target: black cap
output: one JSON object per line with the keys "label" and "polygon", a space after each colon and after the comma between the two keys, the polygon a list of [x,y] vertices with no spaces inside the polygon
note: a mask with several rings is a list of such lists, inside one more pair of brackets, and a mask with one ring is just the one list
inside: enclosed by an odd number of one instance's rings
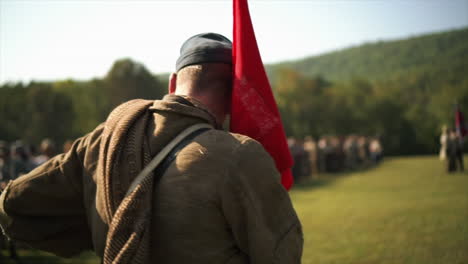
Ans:
{"label": "black cap", "polygon": [[180,50],[180,56],[176,63],[176,72],[185,67],[190,65],[204,63],[221,63],[232,64],[232,44],[230,40],[220,34],[214,33],[203,33],[191,37],[183,44]]}

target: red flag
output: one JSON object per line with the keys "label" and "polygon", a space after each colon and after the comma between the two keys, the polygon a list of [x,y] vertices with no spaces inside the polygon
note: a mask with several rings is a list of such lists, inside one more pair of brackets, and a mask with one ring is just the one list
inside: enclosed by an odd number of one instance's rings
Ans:
{"label": "red flag", "polygon": [[277,168],[281,175],[281,181],[284,187],[289,190],[293,183],[291,168],[293,163],[286,139],[285,133],[277,107],[259,52],[248,8],[247,0],[233,0],[234,14],[233,43],[233,59],[234,71],[230,126],[231,131],[237,133],[246,135],[260,142],[274,160]]}
{"label": "red flag", "polygon": [[455,125],[457,133],[462,137],[466,136],[468,133],[464,119],[463,113],[462,113],[458,107],[457,107],[455,115]]}

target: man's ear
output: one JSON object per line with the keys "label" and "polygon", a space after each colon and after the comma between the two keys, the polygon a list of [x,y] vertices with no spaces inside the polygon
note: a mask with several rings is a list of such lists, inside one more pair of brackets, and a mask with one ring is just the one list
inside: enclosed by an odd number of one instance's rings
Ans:
{"label": "man's ear", "polygon": [[168,90],[169,94],[174,94],[176,89],[177,75],[176,73],[171,73],[170,78],[169,76],[169,81]]}

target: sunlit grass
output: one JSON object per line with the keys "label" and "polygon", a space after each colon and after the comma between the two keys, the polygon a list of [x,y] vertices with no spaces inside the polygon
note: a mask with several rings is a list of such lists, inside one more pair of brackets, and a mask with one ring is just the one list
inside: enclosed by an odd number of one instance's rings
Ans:
{"label": "sunlit grass", "polygon": [[[387,263],[422,264],[438,263],[443,264],[468,263],[468,173],[445,174],[444,165],[435,156],[427,157],[395,158],[385,160],[379,167],[354,173],[331,176],[325,176],[318,180],[306,181],[290,192],[296,209],[302,222],[305,236],[303,263],[333,264],[370,263],[383,264]],[[25,251],[20,252],[24,263],[72,263],[96,264],[100,261],[90,253],[74,259],[64,260],[36,251]],[[2,258],[0,263],[15,263]]]}
{"label": "sunlit grass", "polygon": [[379,167],[362,172],[306,183],[291,192],[292,199],[303,224],[305,239],[303,263],[419,263],[468,263],[468,173],[446,174],[443,165],[436,157],[389,158]]}

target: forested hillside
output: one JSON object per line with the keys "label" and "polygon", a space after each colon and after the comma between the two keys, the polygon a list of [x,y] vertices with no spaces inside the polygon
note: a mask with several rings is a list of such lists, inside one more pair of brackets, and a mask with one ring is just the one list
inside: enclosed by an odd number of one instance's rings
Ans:
{"label": "forested hillside", "polygon": [[[326,135],[346,136],[353,133],[381,137],[387,154],[412,154],[437,152],[440,127],[444,124],[453,127],[455,106],[457,102],[464,113],[468,113],[468,28],[448,32],[438,33],[402,40],[367,44],[319,56],[266,66],[288,136],[302,137],[310,135],[316,138]],[[153,75],[141,64],[130,59],[117,60],[106,76],[88,81],[60,80],[53,82],[5,83],[0,86],[0,140],[12,141],[19,139],[36,144],[45,137],[50,137],[60,144],[68,139],[74,139],[88,132],[105,119],[110,110],[119,103],[135,98],[160,99],[167,90],[167,74]]]}
{"label": "forested hillside", "polygon": [[12,141],[19,139],[36,144],[45,138],[50,138],[60,144],[67,140],[75,139],[91,131],[100,123],[104,121],[112,108],[126,101],[137,98],[152,99],[160,99],[167,90],[167,82],[162,82],[147,70],[145,66],[130,59],[122,59],[116,61],[107,74],[101,79],[95,79],[87,81],[63,80],[52,82],[8,83],[4,84],[0,87],[0,140]]}
{"label": "forested hillside", "polygon": [[300,137],[311,134],[317,137],[325,134],[344,135],[355,133],[382,136],[387,153],[398,154],[433,153],[437,151],[441,125],[454,126],[454,110],[457,103],[465,114],[468,109],[468,28],[463,29],[411,38],[404,40],[372,43],[327,54],[268,66],[267,70],[274,89],[288,134]]}
{"label": "forested hillside", "polygon": [[314,57],[309,57],[299,60],[275,64],[268,67],[270,74],[276,69],[285,67],[291,69],[307,77],[321,76],[332,81],[344,81],[356,78],[364,78],[370,81],[387,80],[401,76],[406,76],[423,72],[433,74],[444,75],[441,79],[455,81],[465,78],[468,62],[468,28],[410,38],[409,39],[370,43]]}

